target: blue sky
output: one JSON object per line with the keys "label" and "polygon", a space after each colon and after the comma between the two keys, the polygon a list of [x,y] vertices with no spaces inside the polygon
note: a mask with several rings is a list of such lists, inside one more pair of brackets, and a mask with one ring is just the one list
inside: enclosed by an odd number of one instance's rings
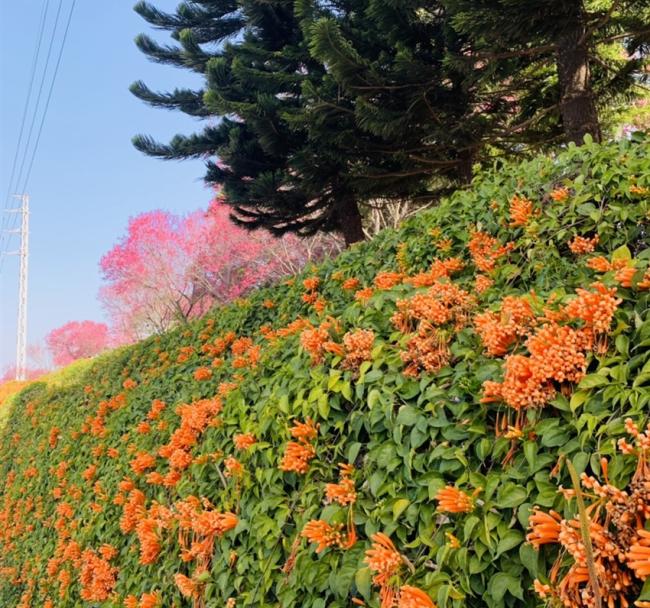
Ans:
{"label": "blue sky", "polygon": [[[96,298],[101,281],[97,263],[125,231],[128,218],[143,211],[160,208],[183,213],[206,205],[211,195],[202,183],[203,165],[202,161],[165,162],[143,156],[131,146],[131,136],[142,131],[165,141],[177,132],[190,132],[198,126],[195,120],[182,114],[150,108],[129,93],[128,86],[139,78],[155,89],[165,90],[178,86],[198,86],[200,79],[184,71],[151,63],[137,49],[132,41],[139,32],[152,33],[148,26],[132,9],[135,0],[108,2],[78,0],[35,163],[27,190],[31,197],[31,209],[28,343],[40,343],[49,330],[72,320],[103,320],[103,312]],[[45,0],[23,0],[19,2],[0,2],[0,197],[7,189],[28,85],[41,13]],[[0,369],[14,362],[15,342],[18,266],[16,257],[6,258],[0,276]],[[159,9],[172,10],[177,0],[154,0]],[[53,18],[59,0],[50,1],[50,17]],[[63,0],[62,15],[66,15],[72,0]],[[14,238],[11,249],[16,249],[19,241]]]}

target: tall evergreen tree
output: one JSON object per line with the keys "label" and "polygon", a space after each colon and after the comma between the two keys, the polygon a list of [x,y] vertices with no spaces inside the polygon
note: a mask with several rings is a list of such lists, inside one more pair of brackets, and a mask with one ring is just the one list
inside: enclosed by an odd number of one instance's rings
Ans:
{"label": "tall evergreen tree", "polygon": [[436,176],[445,175],[453,181],[470,181],[474,163],[498,148],[510,154],[518,152],[523,144],[539,146],[557,137],[560,132],[557,120],[552,117],[530,120],[551,102],[543,80],[535,73],[519,74],[516,82],[514,76],[521,67],[512,63],[493,66],[475,66],[473,71],[456,59],[468,53],[469,38],[454,27],[442,3],[418,0],[359,0],[356,4],[359,25],[340,18],[341,10],[330,2],[322,3],[318,0],[301,0],[312,5],[312,25],[307,29],[312,55],[325,64],[347,97],[353,97],[357,123],[363,128],[395,144],[394,154],[399,155],[410,172]]}
{"label": "tall evergreen tree", "polygon": [[[511,83],[516,85],[522,75],[533,73],[550,75],[553,105],[545,111],[556,110],[560,117],[566,139],[581,144],[586,133],[600,141],[599,108],[625,95],[629,95],[642,76],[650,42],[650,4],[645,0],[548,0],[541,2],[534,0],[442,0],[453,26],[467,38],[469,45],[464,54],[456,56],[456,60],[473,70],[477,64],[483,65],[483,76],[502,70],[502,66],[518,66]],[[485,86],[491,84],[483,78]]]}
{"label": "tall evergreen tree", "polygon": [[[141,1],[135,10],[156,28],[169,31],[177,46],[161,46],[145,35],[138,38],[137,44],[152,60],[194,70],[206,76],[203,91],[176,90],[171,93],[156,93],[140,82],[134,84],[131,91],[152,106],[177,109],[196,117],[219,117],[218,123],[206,126],[199,134],[175,137],[165,146],[145,136],[135,137],[134,145],[147,154],[166,159],[207,158],[207,182],[222,185],[236,221],[249,228],[266,228],[278,234],[290,231],[309,235],[319,230],[340,230],[349,244],[363,238],[359,203],[381,197],[404,197],[424,188],[428,175],[404,172],[403,159],[393,151],[400,146],[358,126],[352,100],[342,98],[340,89],[323,64],[312,57],[301,24],[306,16],[294,10],[293,0],[225,2],[183,2],[174,14],[166,14]],[[351,18],[351,6],[341,12],[342,18]]]}

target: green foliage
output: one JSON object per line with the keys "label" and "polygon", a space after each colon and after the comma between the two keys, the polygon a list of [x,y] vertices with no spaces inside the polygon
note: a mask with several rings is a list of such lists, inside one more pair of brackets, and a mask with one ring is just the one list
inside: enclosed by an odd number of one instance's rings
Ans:
{"label": "green foliage", "polygon": [[[440,254],[430,233],[435,229],[453,241],[448,255],[462,257],[467,266],[453,281],[471,291],[475,277],[466,246],[474,227],[517,246],[496,272],[494,285],[480,296],[480,308],[495,308],[504,296],[534,292],[544,300],[554,293],[562,302],[596,277],[566,246],[575,235],[599,235],[598,255],[635,257],[640,269],[647,266],[650,171],[646,140],[569,148],[554,157],[539,157],[521,164],[500,163],[436,208],[416,216],[397,231],[387,231],[288,283],[257,291],[247,300],[216,310],[201,321],[102,357],[80,373],[76,381],[54,389],[35,382],[18,396],[0,444],[0,522],[10,508],[14,520],[1,527],[35,524],[30,532],[21,527],[12,539],[0,531],[0,568],[33,569],[18,585],[0,576],[0,605],[14,607],[33,581],[33,606],[41,606],[47,594],[62,608],[87,605],[120,606],[120,598],[100,603],[81,602],[76,577],[63,598],[45,570],[56,545],[53,466],[69,461],[68,482],[80,486],[83,496],[72,504],[78,526],[72,536],[86,549],[109,543],[118,548],[118,597],[160,590],[166,606],[191,606],[174,585],[174,573],[190,574],[193,568],[181,562],[175,533],[163,532],[163,548],[156,563],[145,567],[138,562],[137,538],[120,532],[121,508],[111,502],[124,475],[132,475],[127,444],[154,455],[180,422],[174,407],[216,395],[220,384],[242,374],[236,388],[225,397],[220,426],[205,431],[193,455],[221,454],[216,460],[192,464],[174,490],[137,482],[149,500],[168,506],[189,494],[208,498],[218,509],[237,511],[240,524],[218,541],[205,589],[206,606],[219,606],[232,596],[239,606],[342,608],[355,596],[373,608],[380,604],[363,556],[373,532],[386,532],[414,567],[404,571],[403,581],[427,591],[440,607],[533,607],[541,603],[531,590],[534,577],[544,578],[555,555],[545,549],[538,553],[523,541],[532,505],[566,509],[557,485],[571,486],[567,470],[561,467],[550,477],[559,459],[570,458],[577,469],[599,471],[601,455],[610,458],[609,475],[613,483],[628,479],[634,464],[615,451],[615,439],[624,436],[624,417],[646,421],[650,397],[650,324],[647,292],[623,287],[607,353],[590,356],[587,375],[569,396],[560,395],[544,408],[528,412],[529,434],[516,444],[513,458],[503,464],[511,442],[495,435],[495,416],[506,408],[480,402],[483,380],[500,378],[502,361],[488,357],[471,326],[458,331],[451,342],[452,364],[436,373],[406,378],[400,356],[403,338],[390,321],[398,300],[417,291],[407,284],[376,292],[365,305],[355,300],[337,277],[356,278],[367,287],[379,271],[396,269],[399,260],[410,274],[427,269]],[[377,335],[371,358],[357,373],[342,368],[340,357],[328,356],[324,364],[312,365],[296,334],[269,342],[259,336],[262,325],[283,328],[298,317],[322,320],[303,299],[302,278],[320,277],[319,294],[327,301],[324,313],[338,319],[345,330],[372,329]],[[311,519],[345,521],[346,510],[323,504],[325,483],[336,482],[339,462],[353,463],[358,496],[353,515],[360,541],[348,552],[330,548],[319,555],[303,541],[290,575],[281,571],[304,524]],[[200,348],[230,330],[263,346],[261,360],[255,369],[235,369],[230,354],[207,381],[197,382],[192,373],[212,360]],[[319,424],[315,458],[305,476],[278,469],[293,421],[310,417]],[[433,496],[448,483],[470,492],[481,487],[475,509],[471,513],[440,515]],[[105,438],[81,432],[88,416],[94,416],[99,403],[125,393],[127,404],[107,415]],[[524,229],[508,227],[508,202],[514,194],[530,198],[541,212]],[[169,404],[161,418],[168,426],[143,435],[134,432],[156,398]],[[108,499],[99,513],[89,508],[96,498],[81,473],[93,463]],[[246,470],[239,483],[222,475],[223,457],[235,453]],[[259,441],[245,453],[233,451],[234,433],[253,433]],[[120,449],[118,458],[94,457],[92,451],[99,444]],[[23,492],[42,506],[42,523],[25,506]],[[571,193],[565,202],[552,201],[548,194],[561,186]],[[55,448],[46,447],[52,428],[62,430]],[[138,384],[126,392],[122,385],[128,377]],[[454,549],[447,534],[456,536],[461,546]],[[35,477],[24,473],[35,466]],[[157,469],[167,472],[160,458]]]}

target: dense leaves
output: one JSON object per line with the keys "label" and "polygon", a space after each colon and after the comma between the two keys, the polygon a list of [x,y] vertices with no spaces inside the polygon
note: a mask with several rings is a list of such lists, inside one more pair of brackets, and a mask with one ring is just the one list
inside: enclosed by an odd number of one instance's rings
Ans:
{"label": "dense leaves", "polygon": [[[0,601],[5,606],[182,606],[205,605],[345,607],[354,599],[374,608],[393,594],[403,606],[504,607],[541,605],[532,581],[547,582],[558,551],[549,545],[538,550],[524,541],[533,505],[575,518],[575,506],[557,489],[573,487],[565,462],[600,478],[602,456],[609,458],[609,481],[622,489],[631,479],[637,460],[615,448],[629,417],[644,426],[650,399],[650,354],[648,214],[650,171],[645,140],[603,145],[590,144],[521,164],[501,164],[438,207],[285,283],[257,291],[182,328],[103,357],[75,384],[55,390],[33,383],[17,398],[0,447]],[[594,327],[597,341],[578,341],[568,381],[555,366],[531,377],[554,391],[536,408],[485,398],[484,382],[507,383],[507,355],[533,359],[541,347],[533,318],[541,327],[552,322],[586,338]],[[475,327],[474,316],[492,312],[516,337],[492,355]],[[590,313],[594,282],[616,291],[611,323],[597,325]],[[507,296],[528,304],[534,315],[500,318]],[[595,244],[593,253],[573,253],[576,246],[576,236]],[[641,585],[633,585],[629,601],[637,600]]]}

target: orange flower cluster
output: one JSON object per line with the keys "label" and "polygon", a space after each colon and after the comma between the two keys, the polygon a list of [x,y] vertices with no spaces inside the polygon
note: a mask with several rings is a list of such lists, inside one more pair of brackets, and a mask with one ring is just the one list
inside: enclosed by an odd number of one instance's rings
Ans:
{"label": "orange flower cluster", "polygon": [[248,433],[246,434],[235,434],[233,438],[233,442],[236,449],[241,450],[246,450],[251,447],[257,443],[257,438],[252,434]]}
{"label": "orange flower cluster", "polygon": [[526,335],[536,323],[535,314],[528,299],[524,297],[508,296],[502,300],[501,308],[498,313],[488,311],[476,315],[474,319],[475,327],[488,353],[493,356],[502,356],[506,354],[511,346],[520,338]]}
{"label": "orange flower cluster", "polygon": [[516,195],[511,198],[509,205],[509,208],[511,220],[509,225],[511,227],[525,226],[533,215],[533,203],[529,199]]}
{"label": "orange flower cluster", "polygon": [[495,269],[497,260],[504,256],[515,248],[515,244],[510,242],[503,246],[499,243],[497,239],[485,233],[476,230],[472,232],[470,240],[468,244],[468,248],[475,265],[481,272],[488,273]]}
{"label": "orange flower cluster", "polygon": [[399,595],[397,603],[397,608],[436,608],[436,604],[431,599],[427,593],[420,589],[409,585],[402,585],[399,590]]}
{"label": "orange flower cluster", "polygon": [[402,555],[398,552],[390,538],[382,533],[377,533],[372,536],[373,543],[370,549],[365,552],[365,562],[374,574],[372,581],[374,585],[380,587],[380,608],[393,608],[399,592],[392,580],[398,573],[403,561]]}
{"label": "orange flower cluster", "polygon": [[349,548],[349,539],[343,531],[343,524],[339,524],[331,525],[322,520],[311,520],[306,524],[301,533],[301,537],[305,538],[311,543],[317,544],[316,552],[319,553],[330,547],[338,547],[344,549]]}
{"label": "orange flower cluster", "polygon": [[150,454],[143,452],[139,452],[136,456],[130,463],[131,469],[137,474],[142,474],[147,470],[155,467],[156,463],[155,457]]}
{"label": "orange flower cluster", "polygon": [[182,551],[181,558],[183,562],[195,561],[198,571],[204,571],[209,570],[214,551],[215,540],[236,527],[238,523],[238,518],[234,513],[228,512],[223,513],[213,509],[212,505],[204,498],[202,503],[198,498],[191,496],[184,500],[176,502],[174,506],[175,519],[178,523],[179,533],[179,541]]}
{"label": "orange flower cluster", "polygon": [[212,342],[207,342],[201,347],[201,351],[205,354],[211,357],[218,357],[223,354],[236,338],[236,334],[231,331],[217,338]]}
{"label": "orange flower cluster", "polygon": [[391,317],[391,321],[400,332],[407,333],[416,330],[420,324],[424,323],[428,326],[440,326],[453,322],[456,329],[460,329],[466,324],[469,312],[475,305],[475,299],[471,294],[450,282],[435,282],[426,292],[418,293],[408,299],[397,301],[397,312]]}
{"label": "orange flower cluster", "polygon": [[306,279],[303,281],[303,285],[306,291],[302,296],[302,300],[306,303],[311,304],[315,304],[318,298],[318,294],[317,290],[320,283],[320,279],[315,276]]}
{"label": "orange flower cluster", "polygon": [[232,456],[228,456],[224,461],[225,473],[225,477],[240,477],[243,473],[243,466],[240,461]]}
{"label": "orange flower cluster", "polygon": [[325,353],[330,353],[341,356],[345,354],[344,348],[333,339],[333,333],[339,330],[337,322],[329,318],[317,327],[310,327],[303,330],[300,337],[300,341],[302,348],[310,354],[311,360],[314,365],[324,362]]}
{"label": "orange flower cluster", "polygon": [[193,376],[195,380],[200,381],[204,381],[210,379],[212,376],[212,370],[207,367],[198,367],[194,372]]}
{"label": "orange flower cluster", "polygon": [[406,349],[399,354],[405,366],[403,374],[409,377],[418,377],[423,371],[432,375],[450,363],[451,357],[451,352],[448,345],[449,340],[445,333],[426,323],[420,323],[417,333],[411,335],[406,345]]}
{"label": "orange flower cluster", "polygon": [[370,287],[369,287],[356,291],[354,296],[355,300],[360,302],[364,304],[373,296],[374,290]]}
{"label": "orange flower cluster", "polygon": [[314,440],[317,436],[318,428],[310,418],[305,423],[295,422],[290,434],[298,441],[289,441],[279,467],[282,471],[289,472],[293,471],[299,474],[305,474],[308,470],[310,461],[315,457],[316,453],[315,448],[310,442]]}
{"label": "orange flower cluster", "polygon": [[[607,479],[607,460],[601,459],[601,466],[605,484],[583,472],[580,479],[584,496],[592,499],[586,510],[595,572],[603,606],[630,606],[639,593],[640,583],[650,576],[650,533],[645,528],[650,518],[650,469],[647,464],[650,451],[650,427],[642,434],[629,418],[624,425],[635,441],[633,445],[622,439],[618,443],[623,454],[636,456],[637,467],[629,486],[623,490],[611,485]],[[543,512],[535,508],[530,517],[527,541],[537,549],[544,544],[559,544],[572,559],[567,571],[566,562],[562,552],[550,571],[548,583],[535,582],[535,589],[542,598],[553,598],[562,605],[574,608],[589,608],[594,605],[594,594],[589,575],[586,552],[580,522],[576,519],[565,520],[555,511]],[[576,493],[565,491],[565,496],[572,497]]]}
{"label": "orange flower cluster", "polygon": [[[503,401],[515,409],[543,406],[556,395],[556,384],[575,383],[581,380],[586,370],[586,353],[598,345],[598,337],[608,330],[615,311],[621,300],[614,297],[616,289],[608,289],[600,283],[594,283],[591,291],[577,289],[578,296],[557,312],[546,309],[543,318],[537,320],[530,309],[511,327],[500,322],[493,312],[476,316],[477,330],[492,355],[503,355],[519,335],[529,334],[526,343],[530,356],[518,354],[506,356],[503,382],[486,381],[483,385],[484,393],[481,402]],[[567,325],[561,325],[555,320],[578,321],[584,326],[577,330]],[[543,325],[534,329],[537,322],[547,320]],[[557,319],[548,322],[548,318]]]}
{"label": "orange flower cluster", "polygon": [[579,288],[575,290],[578,296],[565,307],[564,312],[567,317],[583,321],[585,328],[595,334],[608,332],[615,312],[622,300],[615,297],[616,288],[608,288],[600,282],[596,282],[591,285],[591,291]]}
{"label": "orange flower cluster", "polygon": [[569,242],[568,246],[572,253],[579,255],[593,252],[595,248],[599,241],[599,237],[600,236],[596,235],[591,238],[587,238],[576,235],[573,240]]}
{"label": "orange flower cluster", "polygon": [[393,272],[387,271],[385,272],[381,272],[376,275],[373,282],[376,288],[384,290],[390,289],[395,286],[402,283],[404,277],[403,273],[399,272]]}
{"label": "orange flower cluster", "polygon": [[434,498],[438,503],[438,509],[440,512],[455,513],[466,513],[472,511],[474,507],[474,501],[472,497],[464,492],[452,486],[448,485],[439,490]]}
{"label": "orange flower cluster", "polygon": [[475,291],[477,294],[481,294],[491,287],[494,281],[490,278],[485,275],[477,274],[475,278]]}
{"label": "orange flower cluster", "polygon": [[197,597],[199,592],[197,583],[190,578],[182,574],[178,573],[174,576],[174,581],[180,592],[184,597],[195,598]]}
{"label": "orange flower cluster", "polygon": [[354,481],[351,477],[354,468],[351,464],[339,463],[340,475],[340,480],[338,484],[326,484],[326,503],[335,502],[343,506],[355,504],[357,496]]}
{"label": "orange flower cluster", "polygon": [[111,566],[109,562],[92,550],[88,549],[81,554],[81,566],[79,580],[81,588],[80,592],[81,598],[87,601],[106,601],[110,596],[116,583],[118,571],[117,568]]}
{"label": "orange flower cluster", "polygon": [[443,278],[449,279],[454,274],[463,269],[464,265],[461,259],[453,257],[441,260],[437,259],[434,260],[431,267],[428,271],[417,274],[406,278],[404,282],[415,287],[429,287],[433,285]]}
{"label": "orange flower cluster", "polygon": [[342,365],[344,369],[358,370],[361,364],[372,359],[371,354],[375,338],[375,333],[371,330],[364,330],[360,329],[346,333],[343,338],[343,344],[345,351],[345,358]]}
{"label": "orange flower cluster", "polygon": [[548,193],[551,199],[556,202],[563,202],[567,200],[570,194],[570,190],[566,187],[559,187]]}
{"label": "orange flower cluster", "polygon": [[210,426],[218,426],[220,422],[217,416],[222,411],[222,401],[216,397],[212,399],[203,399],[190,404],[182,404],[175,410],[181,417],[180,427],[173,432],[168,443],[162,446],[157,453],[162,457],[168,459],[171,470],[164,479],[164,486],[174,486],[180,478],[180,472],[188,467],[193,461],[190,451],[196,444],[202,433]]}
{"label": "orange flower cluster", "polygon": [[255,368],[259,362],[261,354],[261,347],[254,344],[251,338],[247,337],[243,337],[236,340],[232,343],[231,349],[233,356],[232,364],[234,369],[249,368]]}
{"label": "orange flower cluster", "polygon": [[349,291],[358,289],[360,285],[360,281],[356,278],[347,278],[342,284],[342,288]]}

